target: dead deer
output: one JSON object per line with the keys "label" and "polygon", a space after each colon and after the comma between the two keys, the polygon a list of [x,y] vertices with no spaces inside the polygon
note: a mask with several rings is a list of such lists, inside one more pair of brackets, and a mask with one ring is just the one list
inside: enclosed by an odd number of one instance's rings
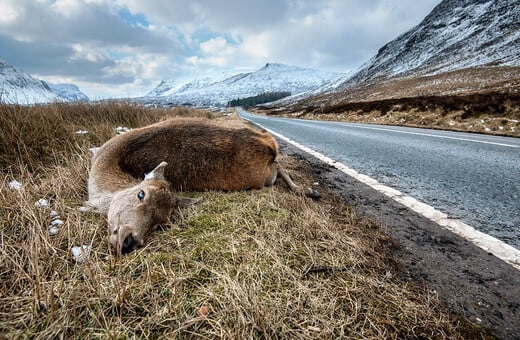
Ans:
{"label": "dead deer", "polygon": [[97,212],[107,215],[109,228],[109,243],[116,252],[127,253],[143,245],[146,238],[158,225],[166,223],[175,210],[192,204],[198,200],[179,197],[174,191],[205,191],[210,190],[233,191],[255,189],[273,185],[279,174],[294,193],[319,199],[319,193],[311,188],[304,189],[294,183],[276,161],[279,150],[276,140],[266,131],[248,127],[240,128],[226,128],[215,124],[206,119],[194,118],[174,118],[155,124],[130,131],[112,138],[96,151],[93,157],[88,182],[89,199],[86,203]]}

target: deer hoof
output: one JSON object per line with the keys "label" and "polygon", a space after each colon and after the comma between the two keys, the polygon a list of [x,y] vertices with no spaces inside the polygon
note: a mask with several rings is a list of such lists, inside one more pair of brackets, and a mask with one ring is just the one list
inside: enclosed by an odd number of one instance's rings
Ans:
{"label": "deer hoof", "polygon": [[312,198],[312,199],[317,200],[321,198],[322,197],[320,193],[317,190],[310,188],[307,191],[306,196]]}

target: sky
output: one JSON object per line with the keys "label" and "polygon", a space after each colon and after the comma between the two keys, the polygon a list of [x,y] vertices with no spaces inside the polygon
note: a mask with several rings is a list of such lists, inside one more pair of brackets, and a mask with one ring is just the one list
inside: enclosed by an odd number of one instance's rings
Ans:
{"label": "sky", "polygon": [[162,80],[174,80],[180,83],[213,74],[250,72],[259,69],[268,62],[279,63],[328,71],[343,72],[356,69],[375,55],[382,46],[418,24],[442,0],[168,0],[0,0],[0,58],[40,79],[54,83],[74,83],[92,99],[142,96],[149,92]]}

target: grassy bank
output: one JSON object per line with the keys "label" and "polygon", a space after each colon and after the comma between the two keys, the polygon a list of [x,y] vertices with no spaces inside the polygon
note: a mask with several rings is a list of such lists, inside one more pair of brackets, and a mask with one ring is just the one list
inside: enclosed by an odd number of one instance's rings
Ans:
{"label": "grassy bank", "polygon": [[[213,116],[207,112],[182,109],[162,110],[120,104],[86,105],[58,105],[32,107],[0,106],[0,124],[2,131],[0,142],[0,336],[46,338],[63,337],[86,338],[339,338],[474,338],[484,336],[480,330],[463,320],[453,318],[442,309],[434,293],[400,282],[398,261],[392,255],[394,244],[374,223],[358,218],[353,210],[328,194],[320,203],[294,196],[282,185],[260,190],[231,193],[214,192],[185,194],[204,197],[201,203],[183,211],[168,224],[152,235],[146,247],[126,256],[117,258],[110,255],[107,242],[106,222],[102,216],[81,212],[77,209],[87,197],[86,186],[90,157],[88,149],[99,145],[117,133],[116,127],[137,127],[177,115]],[[300,171],[303,165],[283,156],[282,162],[300,183],[313,181]],[[82,262],[73,259],[70,249],[75,246],[85,246],[89,253]],[[219,124],[237,124],[237,118],[217,118]],[[57,218],[63,222],[51,234],[50,227]],[[22,186],[15,189],[12,180],[17,180]]]}
{"label": "grassy bank", "polygon": [[356,84],[351,84],[346,88],[306,97],[296,102],[287,102],[280,107],[266,105],[259,113],[312,119],[408,126],[520,137],[520,67],[486,65],[427,75],[385,77],[369,80]]}
{"label": "grassy bank", "polygon": [[268,107],[257,109],[258,113],[298,118],[363,123],[417,127],[500,135],[520,137],[520,95],[508,93],[490,92],[461,95],[427,96],[385,99],[370,101],[346,101],[342,103],[318,106],[294,105],[288,108],[280,108],[274,109]]}

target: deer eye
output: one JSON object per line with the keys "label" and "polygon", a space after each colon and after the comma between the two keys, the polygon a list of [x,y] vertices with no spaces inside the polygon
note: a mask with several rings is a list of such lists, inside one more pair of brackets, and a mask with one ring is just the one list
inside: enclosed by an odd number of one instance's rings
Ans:
{"label": "deer eye", "polygon": [[137,195],[137,197],[141,202],[144,199],[145,195],[144,191],[142,190],[140,190]]}

